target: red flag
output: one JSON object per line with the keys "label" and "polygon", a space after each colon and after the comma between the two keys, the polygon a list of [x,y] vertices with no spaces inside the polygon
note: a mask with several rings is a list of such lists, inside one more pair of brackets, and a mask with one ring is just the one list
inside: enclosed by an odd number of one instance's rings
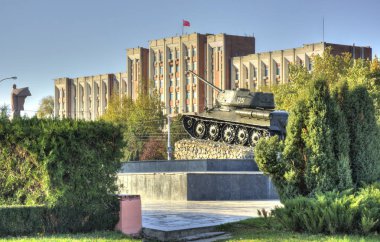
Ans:
{"label": "red flag", "polygon": [[183,20],[183,26],[190,27],[190,22],[186,20]]}

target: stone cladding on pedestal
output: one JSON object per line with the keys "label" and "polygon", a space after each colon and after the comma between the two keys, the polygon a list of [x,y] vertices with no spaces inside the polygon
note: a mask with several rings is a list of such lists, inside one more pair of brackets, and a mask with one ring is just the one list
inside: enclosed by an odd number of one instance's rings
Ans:
{"label": "stone cladding on pedestal", "polygon": [[205,159],[253,159],[253,148],[251,147],[240,146],[234,145],[230,145],[223,143],[206,140],[185,139],[179,141],[175,143],[175,151],[174,155],[176,160],[182,160]]}

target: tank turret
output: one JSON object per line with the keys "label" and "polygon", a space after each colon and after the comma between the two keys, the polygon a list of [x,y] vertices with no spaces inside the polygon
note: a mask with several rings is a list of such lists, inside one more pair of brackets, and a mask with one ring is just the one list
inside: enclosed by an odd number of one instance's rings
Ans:
{"label": "tank turret", "polygon": [[206,109],[205,112],[198,114],[185,114],[182,118],[184,128],[192,137],[200,139],[207,139],[225,142],[230,144],[247,145],[254,146],[261,137],[267,137],[273,135],[278,135],[284,139],[286,132],[286,126],[288,113],[284,111],[275,111],[274,97],[272,93],[255,92],[251,92],[247,89],[239,88],[235,90],[222,90],[198,75],[192,71],[187,71],[218,92],[216,99],[216,106],[211,109]]}

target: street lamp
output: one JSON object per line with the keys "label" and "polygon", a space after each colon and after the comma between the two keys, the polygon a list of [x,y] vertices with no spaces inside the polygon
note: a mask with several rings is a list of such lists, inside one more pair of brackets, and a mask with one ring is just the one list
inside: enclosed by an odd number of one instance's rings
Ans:
{"label": "street lamp", "polygon": [[18,78],[15,76],[11,77],[10,77],[2,79],[0,81],[1,82],[5,80],[10,79],[16,80]]}

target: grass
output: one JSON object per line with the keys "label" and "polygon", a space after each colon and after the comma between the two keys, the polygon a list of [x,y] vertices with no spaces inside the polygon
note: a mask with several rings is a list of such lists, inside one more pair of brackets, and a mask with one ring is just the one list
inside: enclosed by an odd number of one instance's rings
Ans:
{"label": "grass", "polygon": [[[331,235],[298,233],[285,230],[274,218],[253,218],[242,221],[219,226],[219,231],[225,231],[231,233],[233,237],[229,241],[243,241],[266,242],[274,242],[278,241],[285,242],[320,241],[335,242],[362,242],[366,241],[371,242],[380,242],[380,235],[371,235],[367,236],[353,235]],[[50,242],[99,242],[112,241],[135,242],[142,241],[139,239],[134,239],[114,231],[103,231],[101,232],[75,234],[38,235],[33,236],[0,238],[0,242],[8,242],[12,241],[23,242],[35,241]]]}
{"label": "grass", "polygon": [[12,241],[23,242],[37,241],[48,242],[78,242],[103,242],[110,241],[115,242],[113,241],[133,242],[142,241],[139,239],[133,239],[121,233],[113,231],[102,231],[98,232],[87,233],[69,234],[65,234],[43,235],[28,236],[16,237],[6,237],[0,238],[0,242],[8,242]]}
{"label": "grass", "polygon": [[312,234],[298,233],[290,231],[286,231],[274,218],[253,218],[242,221],[235,223],[226,224],[219,227],[220,230],[228,232],[232,234],[232,238],[227,241],[236,241],[273,242],[279,241],[284,242],[320,241],[337,242],[360,242],[364,241],[373,242],[380,242],[380,235],[370,235],[366,236],[354,235],[334,235]]}

